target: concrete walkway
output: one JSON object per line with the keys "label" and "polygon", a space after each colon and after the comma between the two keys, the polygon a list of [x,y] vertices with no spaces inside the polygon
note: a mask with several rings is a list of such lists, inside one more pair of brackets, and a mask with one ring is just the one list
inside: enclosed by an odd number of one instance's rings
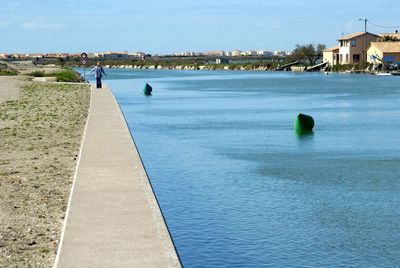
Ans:
{"label": "concrete walkway", "polygon": [[56,259],[55,267],[180,267],[180,263],[147,177],[123,116],[111,92],[106,86],[100,90],[92,89],[92,97],[89,118],[71,196],[61,240],[61,244]]}

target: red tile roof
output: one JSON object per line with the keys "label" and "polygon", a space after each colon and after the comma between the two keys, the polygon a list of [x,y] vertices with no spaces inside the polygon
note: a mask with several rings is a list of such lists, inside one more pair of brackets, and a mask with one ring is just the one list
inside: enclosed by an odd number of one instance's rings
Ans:
{"label": "red tile roof", "polygon": [[[336,40],[340,41],[343,40],[348,40],[364,35],[364,32],[354,32],[356,33],[349,34],[342,37]],[[366,34],[368,35],[372,35],[378,37],[380,36],[370,33],[367,32]]]}

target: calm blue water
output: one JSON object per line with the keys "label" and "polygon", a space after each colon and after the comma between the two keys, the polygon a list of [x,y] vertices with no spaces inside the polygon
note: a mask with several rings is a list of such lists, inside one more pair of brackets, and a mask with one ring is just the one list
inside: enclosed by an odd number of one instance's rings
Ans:
{"label": "calm blue water", "polygon": [[[184,267],[400,267],[400,77],[381,77],[362,75],[336,75],[254,72],[158,71],[109,70],[105,82],[110,85],[125,115],[142,157]],[[314,135],[298,137],[293,130],[293,122],[298,111],[312,115],[316,122]],[[154,94],[150,97],[143,97],[142,88],[147,81],[154,87]]]}

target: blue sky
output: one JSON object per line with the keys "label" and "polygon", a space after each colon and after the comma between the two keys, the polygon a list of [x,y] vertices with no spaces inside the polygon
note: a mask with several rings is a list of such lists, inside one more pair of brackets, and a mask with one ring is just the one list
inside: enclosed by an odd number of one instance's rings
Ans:
{"label": "blue sky", "polygon": [[[112,0],[0,0],[0,52],[17,53],[47,52],[116,51],[124,50],[163,54],[184,51],[197,51],[245,49],[290,50],[298,43],[323,43],[329,46],[335,45],[335,40],[343,34],[363,30],[363,24],[357,18],[367,18],[373,22],[382,25],[399,25],[400,3],[396,0],[373,1],[369,0],[338,0],[330,1],[308,0],[281,0],[277,1],[257,0],[151,0],[144,1]],[[369,24],[369,31],[375,33],[392,31],[395,29],[384,29]]]}

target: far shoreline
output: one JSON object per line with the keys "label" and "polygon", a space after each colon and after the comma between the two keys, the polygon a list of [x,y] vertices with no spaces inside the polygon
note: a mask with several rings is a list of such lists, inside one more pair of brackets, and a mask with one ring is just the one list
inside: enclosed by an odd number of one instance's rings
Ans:
{"label": "far shoreline", "polygon": [[[332,74],[356,74],[375,75],[376,73],[374,72],[362,70],[331,71],[326,71],[322,70],[318,71],[304,71],[305,66],[300,66],[291,70],[273,70],[265,68],[246,68],[242,66],[241,68],[233,69],[226,68],[226,66],[221,66],[217,67],[213,66],[205,66],[194,67],[189,65],[169,66],[165,67],[163,66],[145,65],[141,66],[121,65],[107,65],[103,66],[105,69],[128,70],[141,70],[143,71],[150,70],[154,71],[159,70],[169,71],[167,70],[176,71],[220,71],[243,72],[260,72],[283,73],[309,73]],[[76,66],[72,69],[79,70],[86,68],[90,70],[95,66]]]}

